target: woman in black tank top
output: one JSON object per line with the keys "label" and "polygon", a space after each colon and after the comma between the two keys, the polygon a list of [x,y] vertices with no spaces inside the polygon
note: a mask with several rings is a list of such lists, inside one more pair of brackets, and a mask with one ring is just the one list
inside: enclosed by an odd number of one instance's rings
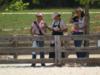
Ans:
{"label": "woman in black tank top", "polygon": [[[52,27],[55,28],[59,28],[59,30],[61,30],[60,25],[61,20],[57,21],[60,23],[56,24],[56,20],[54,23]],[[53,35],[63,35],[63,31],[54,31],[53,29],[52,34]]]}
{"label": "woman in black tank top", "polygon": [[[64,22],[61,18],[61,15],[58,13],[54,13],[53,17],[52,28],[51,26],[52,34],[53,35],[63,35],[64,31],[67,30],[67,27]],[[50,52],[49,54],[49,58],[55,58],[55,53],[54,52]],[[65,59],[65,53],[63,51],[61,55],[63,59],[64,57]],[[54,47],[56,45],[53,43],[51,43],[51,47]]]}

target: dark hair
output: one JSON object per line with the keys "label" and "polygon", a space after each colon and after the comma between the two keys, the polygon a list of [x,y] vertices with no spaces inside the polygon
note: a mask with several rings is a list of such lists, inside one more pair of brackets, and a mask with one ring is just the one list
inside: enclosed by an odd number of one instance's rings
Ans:
{"label": "dark hair", "polygon": [[81,14],[82,19],[85,15],[84,9],[80,7],[79,7],[75,9],[76,12],[80,12]]}
{"label": "dark hair", "polygon": [[72,22],[78,22],[78,16],[75,16],[72,18]]}
{"label": "dark hair", "polygon": [[61,17],[61,15],[59,14],[56,16]]}
{"label": "dark hair", "polygon": [[83,11],[81,11],[81,17],[83,18],[85,16],[85,12]]}

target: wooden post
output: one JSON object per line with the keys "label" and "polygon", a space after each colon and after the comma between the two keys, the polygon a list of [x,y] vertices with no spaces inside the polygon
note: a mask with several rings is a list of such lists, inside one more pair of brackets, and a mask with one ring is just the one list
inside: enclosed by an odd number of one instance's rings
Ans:
{"label": "wooden post", "polygon": [[57,35],[53,37],[55,37],[55,64],[58,66],[62,65],[61,64],[61,42],[60,37],[61,36]]}
{"label": "wooden post", "polygon": [[[15,34],[12,41],[12,47],[17,47],[17,41],[14,37],[16,37],[16,36]],[[14,59],[17,59],[17,55],[18,54],[14,53]]]}

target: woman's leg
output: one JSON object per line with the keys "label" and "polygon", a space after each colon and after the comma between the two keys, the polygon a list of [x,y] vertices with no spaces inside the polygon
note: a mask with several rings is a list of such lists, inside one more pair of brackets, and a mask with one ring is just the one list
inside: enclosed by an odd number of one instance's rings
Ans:
{"label": "woman's leg", "polygon": [[[83,41],[81,40],[74,40],[74,43],[75,47],[81,47]],[[76,54],[78,58],[82,58],[86,56],[84,55],[87,53],[81,52],[77,52]],[[73,35],[82,35],[84,33],[82,32],[74,32]]]}
{"label": "woman's leg", "polygon": [[[82,58],[89,57],[89,54],[86,52],[77,52],[77,56],[78,58]],[[80,43],[80,47],[81,47],[83,40],[81,40]],[[83,33],[84,32],[80,32],[79,35],[82,35]]]}
{"label": "woman's leg", "polygon": [[[55,58],[55,52],[49,52],[49,58]],[[55,43],[51,43],[50,46],[51,47],[55,47]]]}
{"label": "woman's leg", "polygon": [[[44,41],[38,41],[38,47],[44,47]],[[40,59],[44,59],[45,55],[46,54],[42,51],[44,50],[41,50],[40,55]],[[41,63],[42,66],[45,66],[45,62],[43,60]]]}
{"label": "woman's leg", "polygon": [[[34,52],[32,52],[32,59],[36,59],[36,53]],[[32,63],[32,65],[34,68],[36,64],[34,63]]]}
{"label": "woman's leg", "polygon": [[[43,59],[44,59],[45,55],[44,57],[44,52],[41,51],[40,54],[40,58]],[[44,66],[45,66],[45,62],[43,61],[41,61],[41,65]]]}

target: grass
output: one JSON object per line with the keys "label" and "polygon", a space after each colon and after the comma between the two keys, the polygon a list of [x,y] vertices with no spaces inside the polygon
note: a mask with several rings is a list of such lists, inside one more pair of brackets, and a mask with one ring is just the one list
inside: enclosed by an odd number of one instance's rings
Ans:
{"label": "grass", "polygon": [[[0,34],[29,34],[29,29],[31,26],[32,21],[35,20],[35,15],[27,14],[29,15],[23,14],[18,15],[18,14],[13,15],[9,15],[5,14],[7,15],[1,14],[0,15]],[[99,29],[100,27],[100,15],[99,17],[100,14],[90,14],[91,21],[90,28],[91,33],[92,32],[96,31],[100,31]],[[45,9],[46,10],[42,9],[43,10],[36,9],[38,10],[28,10],[30,11],[26,10],[21,12],[36,12],[41,11],[46,12],[50,12],[57,11],[55,12],[60,11],[61,12],[72,11],[72,9],[67,10],[63,9],[49,9],[51,10]],[[63,14],[62,17],[67,24],[69,24],[69,21],[71,14]],[[46,21],[48,25],[50,25],[52,20],[51,17],[51,15],[49,14],[47,15],[45,15],[44,18]],[[2,31],[2,29],[13,29],[10,31]],[[90,11],[98,11],[100,10],[93,9]],[[69,30],[70,32],[70,28],[69,26]]]}
{"label": "grass", "polygon": [[[49,8],[49,9],[33,9],[33,10],[15,11],[15,12],[40,12],[43,11],[43,12],[54,12],[54,11],[59,12],[60,11],[60,12],[68,12],[69,11],[69,12],[72,12],[74,8],[54,8],[54,9],[53,8]],[[100,11],[100,9],[90,9],[90,11],[92,11],[92,12],[97,12]],[[5,12],[12,12],[12,11],[5,11]],[[13,12],[14,12],[14,11]]]}

